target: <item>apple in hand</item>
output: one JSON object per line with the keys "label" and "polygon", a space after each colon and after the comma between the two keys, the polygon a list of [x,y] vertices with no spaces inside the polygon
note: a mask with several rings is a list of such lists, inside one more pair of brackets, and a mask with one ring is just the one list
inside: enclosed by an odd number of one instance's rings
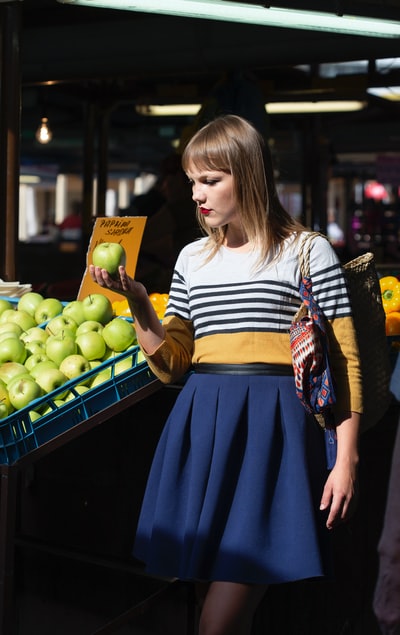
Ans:
{"label": "apple in hand", "polygon": [[53,298],[45,298],[38,306],[35,312],[34,318],[36,322],[36,325],[41,323],[46,322],[53,318],[62,313],[63,305],[59,299]]}
{"label": "apple in hand", "polygon": [[96,246],[92,254],[92,264],[106,270],[111,276],[115,276],[118,272],[118,269],[120,265],[126,266],[126,253],[124,248],[120,243],[112,242],[103,242]]}
{"label": "apple in hand", "polygon": [[0,365],[0,380],[4,382],[7,386],[14,377],[29,374],[26,368],[23,364],[16,362],[7,362]]}
{"label": "apple in hand", "polygon": [[39,293],[31,291],[26,293],[22,295],[18,302],[17,307],[18,310],[22,310],[27,312],[33,317],[35,316],[35,312],[39,305],[45,298]]}
{"label": "apple in hand", "polygon": [[93,320],[99,322],[104,325],[112,319],[113,315],[113,309],[112,304],[108,297],[99,293],[94,293],[88,295],[82,300],[85,318],[85,320]]}
{"label": "apple in hand", "polygon": [[62,314],[63,315],[70,317],[75,321],[77,325],[79,325],[86,320],[85,319],[82,301],[80,300],[73,300],[66,304],[63,309]]}
{"label": "apple in hand", "polygon": [[63,359],[59,367],[60,370],[65,374],[68,379],[73,379],[87,372],[91,369],[89,361],[83,356],[79,354],[71,354]]}
{"label": "apple in hand", "polygon": [[75,340],[72,336],[61,333],[54,336],[49,337],[46,343],[46,347],[45,351],[48,358],[54,361],[59,367],[64,358],[77,352],[77,346]]}
{"label": "apple in hand", "polygon": [[42,390],[38,383],[29,374],[24,376],[16,377],[8,384],[8,392],[10,401],[13,407],[18,410],[27,406],[32,401],[42,396]]}
{"label": "apple in hand", "polygon": [[106,344],[102,335],[102,334],[96,331],[88,331],[77,336],[75,340],[78,348],[78,353],[82,355],[90,361],[95,360],[101,360],[106,352]]}
{"label": "apple in hand", "polygon": [[56,335],[62,332],[66,333],[70,332],[74,336],[76,332],[78,326],[75,320],[70,316],[63,314],[61,314],[49,320],[49,321],[45,327],[45,330],[48,335]]}
{"label": "apple in hand", "polygon": [[107,346],[112,350],[118,352],[124,351],[136,341],[136,332],[131,322],[129,322],[123,318],[115,318],[105,325],[102,334]]}
{"label": "apple in hand", "polygon": [[27,357],[27,352],[24,343],[17,337],[13,337],[11,336],[0,341],[0,364],[7,362],[17,362],[23,364]]}

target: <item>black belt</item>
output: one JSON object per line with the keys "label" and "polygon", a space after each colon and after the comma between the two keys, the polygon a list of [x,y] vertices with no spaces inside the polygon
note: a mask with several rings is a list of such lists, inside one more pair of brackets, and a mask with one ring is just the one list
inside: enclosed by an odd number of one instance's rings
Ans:
{"label": "black belt", "polygon": [[192,365],[195,373],[225,374],[238,375],[258,375],[293,376],[293,367],[290,365],[261,363],[239,364],[225,364],[200,363]]}

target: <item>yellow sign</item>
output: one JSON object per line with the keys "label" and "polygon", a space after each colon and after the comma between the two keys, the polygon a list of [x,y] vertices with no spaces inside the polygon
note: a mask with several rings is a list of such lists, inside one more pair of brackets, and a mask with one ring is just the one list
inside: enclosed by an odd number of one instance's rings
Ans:
{"label": "yellow sign", "polygon": [[88,295],[92,293],[101,293],[107,296],[112,302],[123,299],[121,295],[108,289],[104,289],[92,280],[89,273],[89,265],[92,264],[92,255],[95,247],[104,242],[115,242],[119,243],[124,247],[126,254],[126,269],[128,274],[134,278],[142,239],[147,217],[141,217],[101,217],[96,219],[89,245],[86,262],[86,269],[82,280],[77,299],[81,300]]}

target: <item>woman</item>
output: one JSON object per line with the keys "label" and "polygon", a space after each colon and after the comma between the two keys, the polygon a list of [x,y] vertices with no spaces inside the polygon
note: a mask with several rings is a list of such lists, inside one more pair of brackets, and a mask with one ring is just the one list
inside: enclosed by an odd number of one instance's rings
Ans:
{"label": "woman", "polygon": [[303,228],[282,208],[276,192],[270,159],[259,133],[247,121],[232,114],[206,124],[188,143],[181,162],[190,182],[200,224],[207,236],[186,246],[179,255],[172,280],[169,303],[163,325],[158,321],[142,284],[131,279],[121,266],[119,281],[113,281],[105,270],[91,267],[92,279],[127,296],[135,322],[138,339],[151,368],[164,383],[174,381],[193,368],[165,425],[152,466],[137,531],[134,555],[145,561],[149,572],[208,583],[198,630],[201,635],[249,634],[256,607],[269,585],[325,575],[332,571],[326,531],[346,519],[354,493],[358,458],[357,441],[361,403],[360,370],[351,312],[342,270],[329,243],[321,236],[313,241],[310,263],[314,292],[331,325],[331,357],[337,383],[338,400],[336,412],[338,447],[336,464],[328,474],[326,467],[323,433],[313,418],[308,416],[295,393],[288,332],[291,320],[300,305],[298,251]]}

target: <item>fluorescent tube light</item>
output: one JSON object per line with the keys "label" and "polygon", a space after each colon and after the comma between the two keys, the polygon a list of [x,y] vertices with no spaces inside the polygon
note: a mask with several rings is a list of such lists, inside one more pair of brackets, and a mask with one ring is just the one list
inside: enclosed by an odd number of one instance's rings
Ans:
{"label": "fluorescent tube light", "polygon": [[371,37],[380,37],[391,38],[400,36],[400,22],[351,15],[347,16],[340,16],[327,12],[306,11],[272,7],[267,7],[221,0],[89,0],[57,0],[61,3],[75,5],[102,8],[127,10],[150,13],[247,23],[276,27],[332,32]]}
{"label": "fluorescent tube light", "polygon": [[266,104],[265,108],[268,114],[272,115],[277,114],[290,114],[313,113],[351,112],[361,110],[366,106],[366,102],[360,101],[340,100],[324,101],[287,102],[271,102]]}
{"label": "fluorescent tube light", "polygon": [[148,116],[187,116],[196,115],[199,111],[202,105],[198,104],[173,104],[169,105],[137,105],[136,110],[138,114]]}
{"label": "fluorescent tube light", "polygon": [[[357,111],[362,109],[366,106],[366,102],[362,101],[342,100],[327,100],[323,101],[306,101],[302,102],[298,101],[288,102],[271,102],[266,104],[265,108],[268,114],[299,114],[303,113],[344,112]],[[146,116],[151,116],[155,117],[162,116],[196,116],[201,108],[201,104],[175,104],[173,105],[137,105],[136,109],[139,114]]]}
{"label": "fluorescent tube light", "polygon": [[369,94],[391,101],[400,101],[400,86],[389,86],[385,87],[378,87],[368,88],[367,91]]}

